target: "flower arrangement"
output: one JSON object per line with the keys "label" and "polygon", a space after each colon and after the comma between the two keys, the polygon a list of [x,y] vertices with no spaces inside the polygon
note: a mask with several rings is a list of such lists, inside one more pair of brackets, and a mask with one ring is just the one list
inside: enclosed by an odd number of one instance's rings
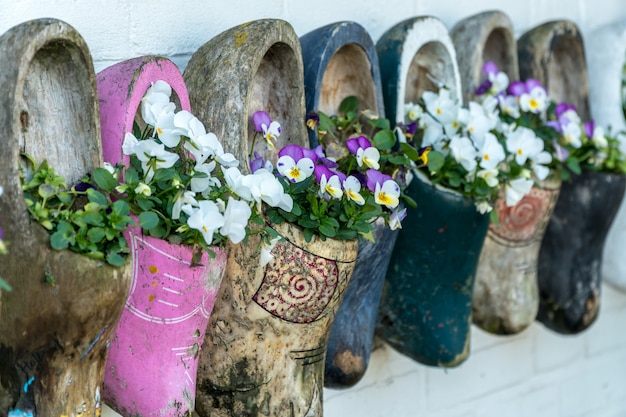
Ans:
{"label": "flower arrangement", "polygon": [[[281,186],[274,178],[268,179],[260,175],[242,175],[238,168],[239,162],[231,153],[226,153],[215,134],[207,131],[199,119],[186,110],[176,111],[175,103],[170,100],[172,91],[170,85],[163,81],[156,81],[147,91],[141,102],[142,127],[136,122],[132,132],[126,133],[122,147],[123,153],[129,157],[130,165],[118,164],[111,173],[105,169],[96,170],[96,183],[120,201],[124,201],[129,205],[131,213],[136,216],[143,232],[151,236],[167,240],[172,243],[194,246],[194,262],[203,249],[214,256],[211,246],[223,246],[228,241],[236,244],[245,239],[250,231],[248,224],[251,218],[259,217],[258,211],[253,212],[254,204],[264,201],[271,205],[278,204],[289,209],[289,200],[283,195]],[[281,192],[273,191],[279,187]]]}
{"label": "flower arrangement", "polygon": [[[330,238],[347,240],[361,237],[372,239],[373,223],[380,218],[392,229],[398,228],[405,213],[400,207],[401,187],[390,175],[380,171],[380,154],[377,146],[390,150],[391,145],[379,135],[373,143],[364,135],[358,133],[345,142],[343,147],[339,146],[332,148],[332,156],[327,154],[322,146],[311,149],[292,144],[283,147],[279,152],[275,167],[256,153],[251,156],[251,171],[274,176],[281,184],[285,194],[292,199],[291,211],[279,206],[265,210],[268,220],[273,223],[290,222],[302,228],[305,239],[309,242],[315,234],[322,239]],[[263,111],[258,111],[251,116],[255,127],[254,141],[261,135],[269,147],[274,147],[273,143],[280,134],[280,124]],[[324,126],[324,115],[315,115],[307,121],[308,127]]]}
{"label": "flower arrangement", "polygon": [[495,98],[485,99],[482,103],[472,102],[463,108],[446,87],[442,86],[438,92],[425,91],[417,103],[407,103],[405,107],[406,122],[400,125],[405,141],[427,156],[421,170],[433,184],[440,185],[473,199],[479,213],[490,213],[493,222],[497,222],[497,214],[492,211],[496,200],[503,191],[508,207],[517,204],[531,189],[535,179],[544,179],[547,174],[546,163],[550,163],[551,157],[544,149],[543,141],[535,137],[529,129],[508,129],[500,121],[498,104]]}
{"label": "flower arrangement", "polygon": [[529,79],[524,82],[518,80],[510,83],[507,75],[499,70],[493,62],[487,62],[483,68],[486,79],[475,92],[486,102],[496,101],[499,110],[500,130],[506,135],[521,129],[528,131],[528,135],[534,135],[543,141],[545,148],[551,159],[544,155],[540,161],[534,160],[535,164],[541,164],[539,179],[543,179],[552,173],[563,180],[569,180],[571,173],[580,174],[582,169],[611,172],[625,172],[626,166],[618,137],[606,136],[602,127],[596,126],[593,121],[583,122],[572,104],[564,103],[556,103],[550,99],[544,86],[536,79]]}
{"label": "flower arrangement", "polygon": [[129,206],[123,201],[112,201],[111,196],[95,184],[91,176],[84,177],[78,184],[68,187],[64,178],[55,173],[46,160],[38,164],[29,155],[24,155],[21,169],[21,184],[27,207],[32,218],[38,221],[50,233],[50,244],[53,249],[58,250],[68,249],[94,259],[103,260],[114,266],[122,266],[130,250],[122,233],[133,222],[129,214]]}

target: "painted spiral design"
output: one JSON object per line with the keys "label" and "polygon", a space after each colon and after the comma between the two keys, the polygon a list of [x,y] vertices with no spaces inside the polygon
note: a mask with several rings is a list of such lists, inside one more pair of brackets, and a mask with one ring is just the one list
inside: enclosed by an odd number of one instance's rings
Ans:
{"label": "painted spiral design", "polygon": [[308,323],[316,320],[333,298],[338,282],[338,269],[335,262],[324,258],[318,257],[290,244],[280,242],[274,249],[274,259],[266,269],[264,280],[253,298],[256,303],[270,313],[287,321],[298,323]]}
{"label": "painted spiral design", "polygon": [[552,193],[548,190],[533,187],[530,193],[523,198],[519,203],[511,207],[506,206],[504,199],[500,199],[496,205],[500,225],[491,224],[490,228],[492,233],[510,242],[520,242],[529,241],[535,238],[547,219],[548,210]]}

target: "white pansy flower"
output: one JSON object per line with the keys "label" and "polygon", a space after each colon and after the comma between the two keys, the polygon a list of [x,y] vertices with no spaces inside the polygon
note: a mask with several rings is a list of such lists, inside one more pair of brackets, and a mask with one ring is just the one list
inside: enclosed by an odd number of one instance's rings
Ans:
{"label": "white pansy flower", "polygon": [[494,134],[488,132],[485,135],[485,139],[483,145],[478,151],[478,155],[480,159],[480,167],[486,170],[492,170],[496,168],[500,162],[502,162],[505,158],[505,154],[504,149]]}
{"label": "white pansy flower", "polygon": [[226,223],[224,217],[220,212],[218,207],[215,202],[208,200],[201,200],[196,208],[190,205],[184,205],[182,209],[189,217],[186,224],[192,229],[199,230],[208,246],[213,242],[213,234]]}
{"label": "white pansy flower", "polygon": [[469,138],[462,136],[454,136],[450,142],[450,151],[455,160],[459,163],[469,172],[473,172],[477,165],[476,157],[477,155],[476,150],[472,142]]}
{"label": "white pansy flower", "polygon": [[499,171],[496,169],[485,169],[477,171],[476,176],[484,179],[488,186],[494,188],[492,187],[496,187],[499,183],[498,178]]}
{"label": "white pansy flower", "polygon": [[224,214],[224,224],[220,229],[220,233],[222,236],[226,236],[235,244],[241,242],[245,237],[246,233],[245,229],[252,212],[248,204],[244,201],[236,200],[231,197],[229,197]]}
{"label": "white pansy flower", "polygon": [[534,183],[532,180],[525,178],[521,177],[510,181],[505,187],[505,195],[506,205],[510,207],[516,205],[525,195],[529,193]]}

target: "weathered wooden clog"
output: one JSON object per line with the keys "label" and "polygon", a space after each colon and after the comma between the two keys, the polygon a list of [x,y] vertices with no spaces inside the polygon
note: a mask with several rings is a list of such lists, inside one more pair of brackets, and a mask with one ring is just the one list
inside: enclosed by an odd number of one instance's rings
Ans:
{"label": "weathered wooden clog", "polygon": [[499,11],[487,11],[469,17],[457,22],[449,32],[455,46],[463,91],[462,95],[465,105],[476,98],[475,92],[481,83],[484,76],[482,69],[483,64],[490,61],[496,64],[499,70],[505,72],[511,80],[517,80],[519,75],[515,37],[511,20],[507,15]]}
{"label": "weathered wooden clog", "polygon": [[[293,29],[287,22],[273,19],[264,19],[241,25],[223,32],[200,47],[193,55],[184,72],[184,78],[189,90],[191,105],[195,115],[204,123],[207,129],[215,133],[222,141],[225,151],[233,153],[243,164],[239,167],[243,173],[249,173],[248,159],[255,150],[265,158],[276,162],[278,150],[290,143],[308,147],[308,138],[305,124],[302,52],[298,38]],[[281,122],[282,132],[273,152],[267,149],[263,141],[259,141],[251,148],[254,126],[249,120],[253,113],[261,110],[267,112],[272,119]]]}
{"label": "weathered wooden clog", "polygon": [[2,294],[0,329],[0,414],[5,416],[10,409],[31,409],[37,416],[98,415],[101,409],[101,393],[108,344],[122,312],[131,281],[131,265],[116,268],[67,250],[57,251],[51,249],[48,234],[44,228],[31,220],[22,193],[20,182],[20,152],[26,152],[39,162],[45,159],[72,185],[103,163],[100,141],[100,126],[95,77],[91,55],[84,40],[74,28],[59,20],[39,19],[18,25],[0,37],[0,101],[0,124],[2,128],[0,160],[0,177],[4,191],[0,204],[0,217],[3,221],[4,238],[10,242],[10,253],[0,261],[0,274],[14,289]]}
{"label": "weathered wooden clog", "polygon": [[[361,110],[368,109],[384,118],[383,100],[377,53],[369,33],[360,25],[354,22],[338,22],[323,27],[306,34],[300,38],[303,54],[306,107],[307,114],[313,111],[321,111],[329,116],[338,114],[341,101],[350,95],[358,98]],[[363,239],[359,244],[358,255],[354,272],[345,296],[335,318],[330,335],[326,356],[324,383],[326,387],[343,388],[352,386],[360,380],[366,371],[371,353],[376,319],[382,286],[397,233],[391,230],[382,222],[378,222],[374,232],[375,243]],[[309,130],[310,146],[314,147],[320,145],[316,130]]]}
{"label": "weathered wooden clog", "polygon": [[[407,216],[399,233],[390,261],[383,289],[377,321],[376,333],[398,351],[422,363],[435,366],[451,367],[462,363],[469,355],[471,321],[472,290],[477,261],[487,229],[489,218],[478,213],[473,202],[452,191],[432,186],[418,174],[405,191],[419,203],[417,209],[407,208]],[[377,43],[387,116],[395,123],[404,122],[404,107],[407,102],[417,102],[424,91],[437,91],[440,85],[445,85],[460,102],[461,88],[455,50],[446,28],[441,21],[433,17],[417,17],[400,23],[385,33]]]}
{"label": "weathered wooden clog", "polygon": [[[626,62],[626,25],[623,21],[599,29],[591,33],[584,39],[588,58],[587,62],[589,77],[589,95],[591,114],[597,124],[604,127],[611,127],[613,133],[626,130],[626,117],[624,113],[623,84],[626,77],[623,66]],[[603,279],[617,289],[626,293],[626,259],[623,255],[623,243],[626,239],[626,205],[623,200],[607,235],[603,256],[602,267]]]}
{"label": "weathered wooden clog", "polygon": [[[106,367],[103,398],[112,408],[124,415],[183,417],[194,411],[198,352],[202,350],[205,333],[225,268],[227,250],[213,247],[216,257],[211,259],[207,253],[203,253],[199,264],[191,266],[194,248],[143,235],[140,227],[135,227],[125,234],[130,246],[133,259],[133,279],[126,305],[112,341]],[[129,157],[122,153],[122,144],[126,133],[131,132],[137,114],[141,114],[140,103],[147,89],[155,82],[161,80],[169,84],[182,110],[190,110],[188,94],[180,71],[170,60],[158,57],[141,57],[116,64],[98,73],[97,80],[101,113],[104,160],[114,165],[122,163],[129,167]]]}
{"label": "weathered wooden clog", "polygon": [[[276,229],[287,240],[276,245],[274,261],[260,268],[259,236],[251,236],[246,243],[231,246],[225,275],[205,338],[206,348],[200,354],[196,408],[201,416],[249,416],[253,415],[292,416],[322,415],[324,357],[331,326],[353,270],[356,257],[357,241],[313,240],[310,245],[305,242],[298,228],[285,223]],[[283,126],[277,149],[289,143],[308,146],[305,122],[303,68],[300,44],[294,30],[287,22],[267,19],[251,22],[228,30],[209,41],[194,53],[184,74],[194,111],[207,127],[219,136],[240,161],[246,161],[250,154],[253,135],[252,113],[263,109]],[[275,153],[260,146],[253,148],[276,162]]]}
{"label": "weathered wooden clog", "polygon": [[[568,334],[581,332],[591,325],[597,317],[600,306],[602,253],[606,234],[623,196],[624,179],[611,174],[584,172],[573,177],[571,182],[563,183],[561,191],[541,245],[538,262],[538,279],[540,298],[539,320],[549,328],[560,333]],[[518,40],[518,53],[521,79],[536,78],[547,88],[549,96],[558,102],[565,102],[575,105],[582,120],[589,120],[587,72],[582,37],[577,26],[571,21],[561,20],[546,23],[530,30]],[[601,184],[608,188],[603,192]]]}
{"label": "weathered wooden clog", "polygon": [[[560,181],[547,181],[536,185],[528,195],[514,207],[506,207],[503,196],[496,204],[500,225],[491,224],[479,259],[473,297],[473,322],[486,331],[497,334],[512,334],[521,332],[534,322],[539,306],[539,298],[537,282],[537,259],[542,237],[555,204],[560,185]],[[483,66],[488,61],[494,62],[500,70],[506,73],[511,81],[519,79],[516,42],[512,23],[507,15],[498,11],[489,11],[469,17],[457,23],[450,32],[456,47],[465,101],[478,101],[474,93],[484,77]]]}

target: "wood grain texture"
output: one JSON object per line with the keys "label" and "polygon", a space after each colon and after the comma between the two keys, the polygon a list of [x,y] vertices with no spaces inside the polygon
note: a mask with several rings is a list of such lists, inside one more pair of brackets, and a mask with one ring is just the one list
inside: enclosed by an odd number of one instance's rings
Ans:
{"label": "wood grain texture", "polygon": [[457,52],[457,57],[463,90],[463,100],[466,106],[469,101],[475,101],[475,91],[485,77],[482,68],[485,63],[491,61],[495,63],[500,71],[505,72],[511,81],[519,79],[519,75],[516,44],[512,23],[509,17],[501,11],[487,11],[466,18],[455,24],[450,33]]}
{"label": "wood grain texture", "polygon": [[251,120],[252,113],[261,110],[265,111],[281,124],[282,131],[274,151],[269,151],[262,140],[256,142],[253,149],[276,163],[277,153],[283,146],[292,143],[308,147],[308,138],[305,125],[302,53],[298,37],[289,23],[274,19],[265,19],[250,22],[230,29],[218,35],[199,48],[192,56],[183,74],[188,89],[193,112],[205,125],[208,131],[214,132],[221,141],[226,152],[231,152],[242,162],[240,168],[243,173],[249,173],[248,158],[251,153],[254,125]]}
{"label": "wood grain texture", "polygon": [[[99,393],[101,389],[108,342],[122,311],[130,283],[130,263],[124,268],[115,268],[69,251],[53,251],[49,246],[49,235],[42,227],[31,220],[22,195],[19,177],[20,152],[27,152],[39,162],[45,159],[71,184],[102,164],[98,107],[92,60],[84,40],[70,25],[54,19],[39,19],[16,26],[0,38],[2,57],[0,61],[0,124],[4,133],[0,139],[0,174],[6,191],[0,200],[0,214],[5,239],[10,242],[10,254],[0,262],[0,273],[14,289],[10,292],[3,292],[0,327],[0,415],[6,415],[8,409],[14,407],[33,407],[37,415],[74,415],[81,411],[94,414],[100,406]],[[30,376],[35,378],[27,395],[22,388]],[[45,284],[46,276],[55,278],[56,285]]]}

